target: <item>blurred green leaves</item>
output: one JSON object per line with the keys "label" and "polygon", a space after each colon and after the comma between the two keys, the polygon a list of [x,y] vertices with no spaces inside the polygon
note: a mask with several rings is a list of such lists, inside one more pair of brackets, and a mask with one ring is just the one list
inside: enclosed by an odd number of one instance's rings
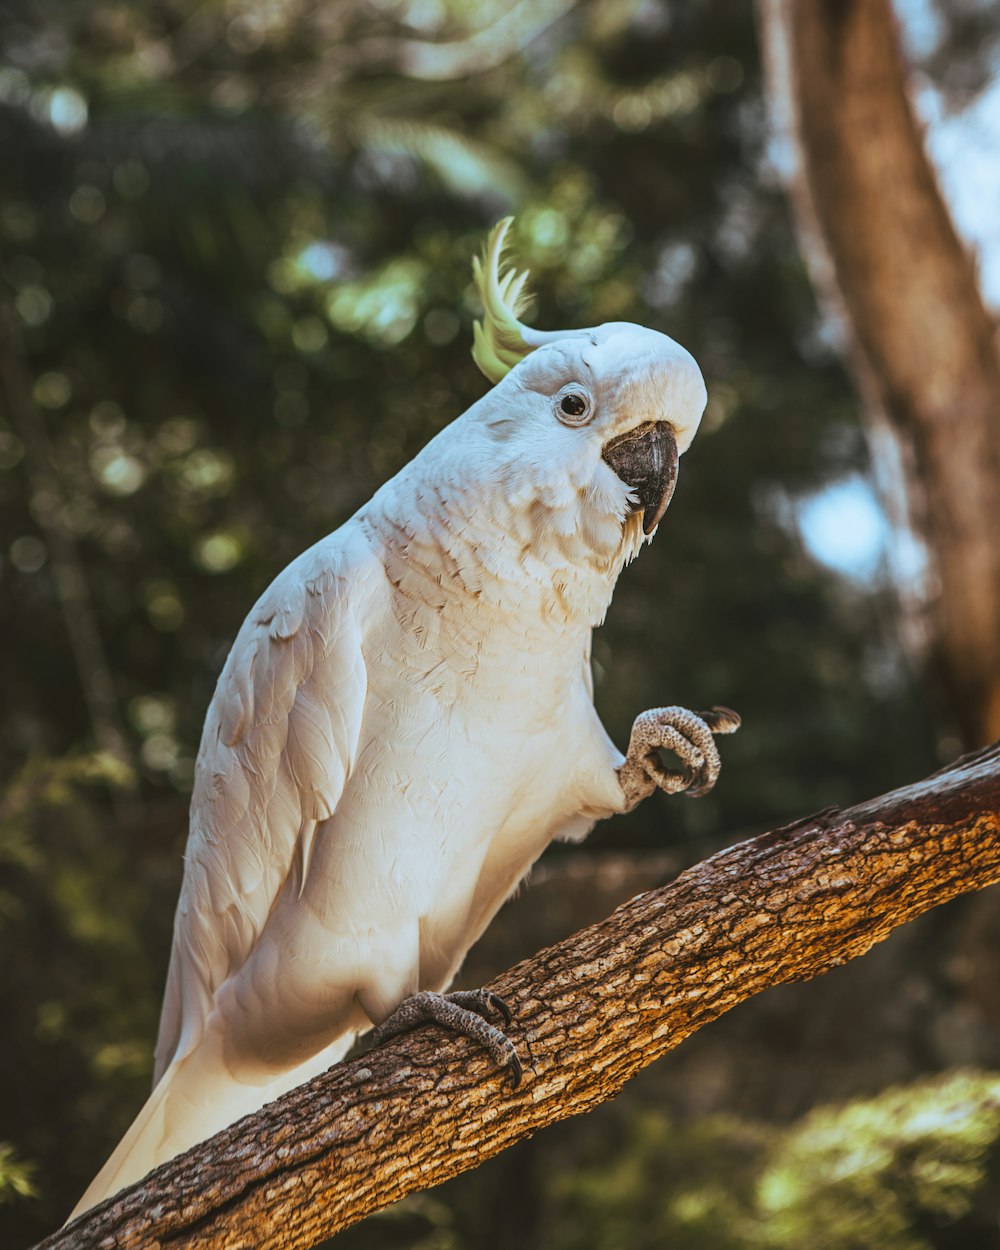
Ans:
{"label": "blurred green leaves", "polygon": [[926,1225],[943,1228],[973,1217],[999,1161],[996,1155],[1000,1139],[1000,1077],[990,1074],[959,1072],[905,1088],[890,1089],[873,1099],[815,1111],[786,1136],[757,1181],[757,1216],[769,1235],[762,1245],[780,1247],[809,1244],[823,1250],[878,1245],[885,1250],[926,1250],[935,1240],[920,1230]]}
{"label": "blurred green leaves", "polygon": [[[46,809],[66,808],[80,799],[80,786],[104,785],[122,788],[134,785],[134,779],[128,767],[109,753],[74,754],[57,761],[34,759],[27,762],[16,776],[7,783],[0,806],[0,864],[34,874],[42,873],[45,866],[33,833],[34,823]],[[16,892],[0,886],[0,920],[20,910]]]}
{"label": "blurred green leaves", "polygon": [[35,1197],[36,1191],[33,1179],[35,1168],[31,1164],[19,1159],[15,1151],[8,1143],[0,1142],[0,1206],[19,1198]]}
{"label": "blurred green leaves", "polygon": [[[6,788],[0,810],[0,939],[8,956],[0,965],[0,1007],[4,1021],[4,1133],[16,1134],[16,1143],[0,1153],[0,1200],[9,1191],[36,1198],[52,1223],[68,1197],[63,1169],[73,1178],[83,1177],[94,1165],[93,1135],[102,1136],[111,1121],[121,1131],[148,1081],[151,1064],[148,1038],[155,1023],[160,979],[158,948],[164,939],[173,883],[151,864],[141,842],[142,827],[123,837],[122,817],[113,820],[107,802],[109,789],[127,798],[135,780],[121,762],[108,754],[79,754],[56,761],[32,759]],[[149,908],[158,901],[160,919],[150,919]]]}
{"label": "blurred green leaves", "polygon": [[599,1167],[571,1174],[557,1181],[548,1244],[560,1250],[653,1250],[658,1247],[775,1250],[871,1250],[931,1250],[940,1244],[980,1244],[992,1222],[1000,1156],[1000,1076],[959,1071],[838,1107],[820,1108],[787,1129],[713,1116],[696,1125],[676,1124],[651,1109],[637,1116],[625,1141],[616,1144],[615,1156]]}

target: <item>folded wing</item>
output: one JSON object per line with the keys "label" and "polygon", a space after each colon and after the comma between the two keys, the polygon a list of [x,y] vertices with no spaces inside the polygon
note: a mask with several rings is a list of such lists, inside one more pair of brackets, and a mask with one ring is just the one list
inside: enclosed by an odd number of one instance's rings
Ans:
{"label": "folded wing", "polygon": [[335,535],[312,548],[285,570],[266,591],[241,629],[220,677],[207,719],[197,762],[184,880],[175,921],[171,961],[156,1053],[154,1085],[173,1060],[181,1058],[198,1043],[217,988],[245,962],[285,881],[300,891],[307,875],[316,825],[332,816],[352,769],[361,730],[367,685],[359,621],[372,579],[382,572],[376,561],[346,555]]}

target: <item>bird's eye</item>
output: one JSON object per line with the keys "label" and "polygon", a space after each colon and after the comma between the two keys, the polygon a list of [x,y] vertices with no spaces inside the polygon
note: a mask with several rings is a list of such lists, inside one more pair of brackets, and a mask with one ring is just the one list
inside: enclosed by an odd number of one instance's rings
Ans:
{"label": "bird's eye", "polygon": [[577,426],[584,424],[590,420],[593,412],[593,406],[590,397],[585,390],[574,385],[566,388],[557,395],[555,403],[556,414],[560,421],[566,425]]}

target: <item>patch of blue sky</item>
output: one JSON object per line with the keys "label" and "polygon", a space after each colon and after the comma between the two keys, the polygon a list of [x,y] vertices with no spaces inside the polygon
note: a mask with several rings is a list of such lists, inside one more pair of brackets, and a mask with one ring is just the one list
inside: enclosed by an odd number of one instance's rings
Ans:
{"label": "patch of blue sky", "polygon": [[346,266],[346,254],[344,248],[333,243],[322,241],[315,241],[303,248],[295,258],[295,264],[299,270],[313,280],[319,282],[330,281],[342,275]]}
{"label": "patch of blue sky", "polygon": [[795,507],[796,523],[807,551],[817,561],[843,575],[858,581],[871,581],[885,562],[890,535],[888,523],[870,484],[860,475],[851,475],[798,502]]}

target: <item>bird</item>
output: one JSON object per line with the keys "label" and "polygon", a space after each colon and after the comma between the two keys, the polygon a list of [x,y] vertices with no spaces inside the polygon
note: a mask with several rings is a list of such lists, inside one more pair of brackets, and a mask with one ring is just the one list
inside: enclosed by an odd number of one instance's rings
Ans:
{"label": "bird", "polygon": [[[540,331],[522,323],[528,274],[504,266],[511,217],[496,224],[472,267],[484,314],[473,328],[473,358],[493,387],[439,433],[343,525],[296,558],[265,590],[239,630],[210,703],[196,763],[185,863],[156,1052],[153,1092],[70,1218],[343,1058],[360,1034],[374,1027],[375,1044],[430,1019],[475,1038],[517,1083],[521,1061],[502,1028],[510,1020],[507,1005],[483,989],[446,993],[466,953],[552,840],[580,841],[598,820],[633,808],[656,789],[698,797],[715,785],[721,761],[713,735],[736,730],[738,714],[720,706],[700,714],[675,706],[652,708],[636,717],[624,756],[610,739],[594,707],[590,636],[604,619],[620,572],[655,534],[675,490],[679,457],[691,444],[708,399],[703,377],[691,353],[660,331],[625,322],[561,331]],[[660,749],[677,754],[681,768],[666,767]]]}

